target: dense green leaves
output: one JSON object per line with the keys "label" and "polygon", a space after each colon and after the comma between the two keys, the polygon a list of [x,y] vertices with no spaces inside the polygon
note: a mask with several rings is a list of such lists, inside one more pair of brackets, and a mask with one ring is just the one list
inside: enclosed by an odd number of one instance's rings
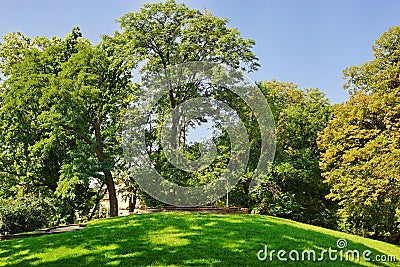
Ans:
{"label": "dense green leaves", "polygon": [[400,27],[393,27],[376,41],[374,48],[374,59],[360,66],[355,66],[344,71],[353,91],[351,99],[345,103],[335,107],[334,117],[329,123],[320,138],[319,147],[324,151],[321,164],[326,182],[331,186],[331,192],[328,197],[339,202],[341,208],[339,213],[344,229],[367,236],[381,237],[391,235],[394,239],[398,236],[400,221],[399,213],[400,201],[400,84],[397,80],[400,73],[398,66],[400,49]]}
{"label": "dense green leaves", "polygon": [[399,126],[400,110],[400,92],[398,88],[389,93],[376,93],[370,96],[359,93],[355,95],[345,104],[336,107],[335,118],[331,121],[321,137],[320,146],[324,151],[321,166],[325,171],[324,176],[331,189],[330,198],[338,201],[341,207],[340,214],[342,218],[344,228],[359,234],[381,236],[387,233],[398,233],[398,208],[400,204],[400,170],[399,166],[400,156],[400,148],[399,144],[400,136]]}
{"label": "dense green leaves", "polygon": [[36,38],[32,40],[18,33],[7,35],[1,46],[1,68],[7,79],[3,84],[0,128],[2,148],[0,168],[3,179],[11,179],[22,188],[21,193],[40,191],[50,195],[55,194],[72,205],[72,210],[78,210],[87,215],[92,198],[95,194],[95,188],[91,188],[90,184],[106,184],[110,194],[111,214],[116,216],[117,212],[114,183],[111,171],[116,167],[117,160],[121,153],[119,144],[122,118],[131,93],[130,72],[121,60],[113,56],[113,50],[104,43],[93,47],[89,41],[81,37],[80,30],[76,28],[63,40],[56,38]]}
{"label": "dense green leaves", "polygon": [[335,227],[334,204],[324,198],[329,191],[329,187],[323,184],[319,164],[320,151],[317,146],[317,134],[324,129],[331,115],[331,107],[328,101],[322,93],[316,89],[300,90],[295,84],[274,81],[258,84],[266,96],[275,118],[277,137],[277,146],[275,159],[271,168],[271,173],[264,185],[255,192],[254,197],[255,212],[284,217],[331,228]]}
{"label": "dense green leaves", "polygon": [[[22,192],[30,192],[40,190],[44,188],[54,191],[57,187],[57,181],[61,164],[65,157],[66,146],[73,146],[74,141],[73,137],[66,135],[63,129],[53,127],[51,122],[59,116],[51,112],[48,105],[43,105],[43,100],[59,70],[56,66],[61,64],[56,58],[66,57],[69,51],[64,51],[71,39],[73,34],[69,35],[64,41],[56,38],[47,41],[43,38],[36,38],[32,40],[17,33],[8,35],[1,45],[1,69],[7,79],[2,85],[3,90],[1,96],[2,100],[0,114],[1,121],[0,126],[2,148],[0,170],[5,179],[10,178],[18,181],[18,185],[22,188]],[[10,38],[10,36],[18,36],[18,38]]]}
{"label": "dense green leaves", "polygon": [[210,13],[191,9],[183,4],[179,4],[171,0],[164,3],[145,4],[139,12],[126,14],[118,20],[123,31],[121,35],[118,32],[115,36],[124,47],[127,54],[132,55],[135,63],[143,63],[141,71],[155,73],[170,66],[186,62],[201,61],[224,63],[235,68],[241,67],[247,70],[257,69],[258,65],[256,56],[251,51],[255,41],[243,39],[235,28],[227,28],[227,19],[218,18]]}
{"label": "dense green leaves", "polygon": [[361,91],[367,94],[384,90],[387,92],[400,86],[400,27],[396,26],[391,28],[378,39],[373,46],[374,59],[359,66],[353,66],[344,70],[344,75],[347,80],[347,82],[344,87],[352,94],[356,92]]}
{"label": "dense green leaves", "polygon": [[56,221],[54,215],[55,209],[51,200],[47,199],[42,199],[27,195],[29,196],[13,199],[0,199],[0,234],[11,234],[36,230],[50,225]]}
{"label": "dense green leaves", "polygon": [[[190,9],[185,5],[170,0],[163,3],[145,4],[139,12],[125,14],[119,20],[122,32],[116,32],[113,36],[103,37],[106,42],[116,44],[117,49],[138,69],[141,74],[142,81],[147,81],[163,75],[165,70],[174,65],[196,61],[223,63],[232,68],[252,71],[258,68],[257,58],[252,51],[255,41],[243,39],[237,29],[227,27],[227,20],[219,18],[206,11],[202,12]],[[234,104],[236,96],[232,96],[222,99],[218,96],[224,88],[205,87],[195,83],[188,82],[176,86],[170,85],[165,95],[154,108],[155,112],[146,135],[149,154],[157,171],[164,177],[181,185],[189,185],[193,186],[207,183],[217,178],[226,167],[230,145],[228,135],[220,136],[214,140],[217,145],[219,158],[207,169],[198,173],[186,172],[175,167],[168,160],[164,154],[160,145],[161,127],[165,120],[166,115],[173,109],[185,101],[201,96],[213,96],[226,102],[230,105],[239,108]],[[189,126],[179,133],[176,130],[178,123],[172,122],[172,136],[179,135],[180,144],[173,144],[174,149],[180,145],[186,156],[192,159],[199,157],[199,149],[198,144],[187,144],[186,139]],[[208,121],[199,119],[189,123],[193,126]]]}

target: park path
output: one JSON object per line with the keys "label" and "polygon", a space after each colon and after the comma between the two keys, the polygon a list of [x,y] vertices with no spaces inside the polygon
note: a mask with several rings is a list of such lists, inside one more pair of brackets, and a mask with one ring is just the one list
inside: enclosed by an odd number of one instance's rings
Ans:
{"label": "park path", "polygon": [[74,231],[82,229],[87,225],[85,224],[72,224],[70,225],[60,226],[50,227],[52,228],[41,229],[36,233],[13,234],[7,235],[2,235],[0,236],[0,240],[4,240],[18,238],[22,238],[39,236],[44,235],[54,234]]}

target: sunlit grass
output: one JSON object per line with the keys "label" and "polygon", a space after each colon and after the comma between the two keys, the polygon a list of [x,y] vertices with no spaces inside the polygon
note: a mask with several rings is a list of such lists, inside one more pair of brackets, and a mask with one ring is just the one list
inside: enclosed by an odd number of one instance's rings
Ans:
{"label": "sunlit grass", "polygon": [[[187,266],[342,266],[398,266],[400,258],[400,247],[377,241],[363,238],[309,225],[267,216],[247,215],[228,215],[185,213],[157,213],[146,215],[135,215],[90,222],[85,229],[73,232],[22,239],[0,241],[0,266]],[[315,250],[318,254],[324,249],[338,249],[336,243],[339,238],[346,239],[348,243],[347,249],[356,249],[361,252],[368,249],[372,251],[371,257],[379,254],[394,255],[397,259],[397,263],[356,261],[347,262],[343,260],[331,261],[326,257],[324,262],[315,262],[311,261],[299,262],[289,260],[285,262],[280,261],[275,257],[271,260],[259,261],[256,253],[267,245],[269,251],[274,250],[299,250]]]}

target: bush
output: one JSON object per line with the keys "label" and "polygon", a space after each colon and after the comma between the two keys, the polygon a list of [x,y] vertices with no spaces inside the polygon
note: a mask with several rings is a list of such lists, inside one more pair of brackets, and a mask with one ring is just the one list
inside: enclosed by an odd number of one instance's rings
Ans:
{"label": "bush", "polygon": [[10,234],[31,231],[48,226],[52,220],[54,209],[54,207],[51,201],[30,196],[24,197],[13,199],[0,199],[0,234]]}
{"label": "bush", "polygon": [[299,221],[303,216],[304,208],[300,204],[295,201],[295,196],[288,193],[284,193],[280,192],[277,196],[273,196],[270,192],[266,191],[267,192],[263,192],[261,201],[258,201],[254,207],[252,207],[252,213],[257,214],[268,215],[273,216],[295,220]]}

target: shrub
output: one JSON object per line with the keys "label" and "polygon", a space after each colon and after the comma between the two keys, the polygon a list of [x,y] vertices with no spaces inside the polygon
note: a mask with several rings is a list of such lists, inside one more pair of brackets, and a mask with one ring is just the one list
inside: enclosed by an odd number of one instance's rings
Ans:
{"label": "shrub", "polygon": [[54,209],[53,203],[46,199],[42,199],[31,196],[24,197],[13,199],[0,199],[0,234],[11,234],[23,232],[32,231],[49,225],[52,220]]}

